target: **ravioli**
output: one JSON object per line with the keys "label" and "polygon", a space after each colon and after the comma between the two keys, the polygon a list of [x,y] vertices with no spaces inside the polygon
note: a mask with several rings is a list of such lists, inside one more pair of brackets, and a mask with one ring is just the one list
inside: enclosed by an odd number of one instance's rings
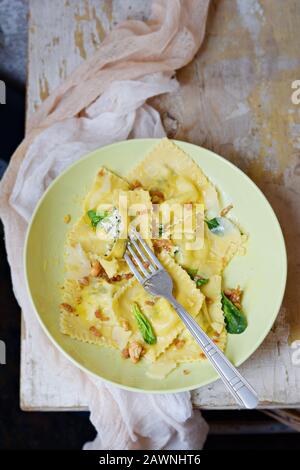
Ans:
{"label": "ravioli", "polygon": [[219,235],[212,233],[210,229],[204,224],[204,236],[202,248],[195,250],[188,250],[186,245],[187,241],[184,235],[181,240],[176,240],[176,246],[174,252],[175,259],[180,265],[186,269],[196,269],[201,276],[208,278],[215,274],[221,274],[233,257],[237,254],[242,253],[245,243],[245,237],[242,236],[238,228],[233,224],[229,222],[225,233]]}
{"label": "ravioli", "polygon": [[129,184],[121,178],[106,169],[101,167],[97,174],[94,182],[90,191],[87,195],[83,203],[83,214],[80,218],[74,225],[68,235],[67,240],[67,245],[74,246],[79,244],[86,253],[93,253],[100,256],[107,256],[109,239],[99,237],[97,232],[92,228],[89,218],[87,214],[89,210],[95,210],[99,209],[103,211],[114,206],[116,198],[116,191],[120,190],[129,191]]}
{"label": "ravioli", "polygon": [[[174,309],[166,299],[153,296],[146,292],[133,276],[124,258],[128,227],[135,226],[149,246],[155,253],[172,278],[174,297],[199,324],[221,349],[225,349],[227,335],[221,301],[223,272],[234,256],[243,253],[245,240],[237,226],[228,217],[220,217],[221,209],[217,190],[196,163],[178,146],[167,139],[162,139],[144,159],[124,179],[105,168],[100,168],[90,189],[82,204],[82,214],[67,234],[65,248],[65,279],[62,289],[62,300],[60,318],[60,331],[74,339],[114,349],[127,358],[133,345],[138,348],[139,356],[137,360],[145,361],[148,365],[148,375],[161,379],[182,363],[196,362],[205,359],[200,347],[185,327]],[[150,326],[156,340],[148,343],[133,310],[135,304]],[[218,218],[221,229],[217,232],[209,228],[208,221],[213,218]],[[194,276],[204,281],[198,286]]]}
{"label": "ravioli", "polygon": [[[155,298],[146,292],[144,288],[139,284],[137,280],[133,279],[115,295],[113,302],[113,310],[121,326],[124,321],[128,322],[130,330],[132,333],[131,340],[137,340],[141,341],[142,337],[132,312],[132,304],[137,303],[152,325],[157,337],[157,341],[155,345],[144,344],[145,354],[144,356],[152,362],[165,350],[184,327],[179,317],[171,305],[163,298]],[[199,313],[204,299],[204,296],[191,280],[187,274],[170,258],[168,254],[162,253],[159,257],[162,264],[172,277],[174,285],[173,294],[177,301],[181,303],[186,310],[194,317]]]}
{"label": "ravioli", "polygon": [[[112,299],[118,288],[120,288],[120,283],[116,284],[110,284],[104,279],[92,279],[88,286],[80,286],[75,280],[68,280],[64,282],[63,301],[75,308],[75,312],[69,312],[61,311],[60,326],[62,332],[69,335],[73,338],[90,343],[97,344],[103,344],[117,348],[123,337],[125,340],[125,346],[130,335],[126,331],[117,324],[112,307]],[[102,313],[99,319],[96,315],[97,310]]]}
{"label": "ravioli", "polygon": [[130,182],[138,181],[142,184],[143,188],[152,191],[160,191],[164,196],[164,200],[181,203],[196,202],[203,202],[203,193],[209,185],[209,181],[196,163],[180,148],[168,139],[162,139],[146,157],[144,160],[131,170],[127,177]]}
{"label": "ravioli", "polygon": [[[202,286],[202,291],[205,296],[205,300],[202,305],[200,312],[195,318],[197,322],[201,327],[213,340],[223,352],[226,345],[227,335],[221,303],[221,276],[215,275],[210,278],[208,285]],[[182,330],[166,350],[148,370],[147,373],[150,377],[160,379],[169,374],[178,364],[205,360],[206,357],[196,341],[187,329],[183,328]]]}

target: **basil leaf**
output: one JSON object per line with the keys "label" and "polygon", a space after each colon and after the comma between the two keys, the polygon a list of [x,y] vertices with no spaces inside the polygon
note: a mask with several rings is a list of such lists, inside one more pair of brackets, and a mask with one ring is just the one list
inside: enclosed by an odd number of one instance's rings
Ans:
{"label": "basil leaf", "polygon": [[87,213],[88,216],[91,222],[91,224],[95,229],[100,221],[102,221],[106,216],[107,218],[108,212],[106,211],[102,213],[98,214],[97,214],[95,210],[89,210]]}
{"label": "basil leaf", "polygon": [[199,287],[208,283],[209,281],[209,279],[203,278],[199,278],[201,279],[197,279],[196,282],[196,286]]}
{"label": "basil leaf", "polygon": [[157,339],[151,324],[141,311],[137,304],[133,304],[133,313],[138,325],[140,331],[146,343],[152,345],[156,343]]}
{"label": "basil leaf", "polygon": [[211,231],[219,227],[220,226],[219,222],[216,217],[215,218],[208,220],[209,219],[204,219],[208,227]]}
{"label": "basil leaf", "polygon": [[222,307],[224,315],[226,327],[228,333],[233,334],[239,334],[243,332],[247,327],[247,320],[243,312],[236,307],[226,295],[222,291]]}

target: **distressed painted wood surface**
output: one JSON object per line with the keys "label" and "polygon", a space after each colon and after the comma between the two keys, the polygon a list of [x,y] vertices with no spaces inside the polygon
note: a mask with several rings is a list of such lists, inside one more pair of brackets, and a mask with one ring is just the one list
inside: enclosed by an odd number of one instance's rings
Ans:
{"label": "distressed painted wood surface", "polygon": [[[299,202],[300,184],[300,107],[291,102],[292,81],[300,78],[299,38],[300,22],[300,3],[296,0],[278,0],[223,0],[212,2],[205,43],[192,63],[177,73],[181,88],[174,94],[156,98],[151,102],[161,113],[168,136],[195,143],[210,149],[229,159],[246,172],[261,188],[271,202],[283,227],[289,256],[289,278],[284,304],[272,330],[258,350],[241,368],[242,372],[256,388],[263,408],[300,407],[300,365],[292,364],[297,352],[288,346],[288,336],[291,341],[300,336],[300,298],[299,294],[300,276],[300,206]],[[28,117],[39,104],[76,66],[93,53],[109,29],[125,18],[147,19],[149,15],[151,2],[144,0],[30,0],[29,36],[28,89]],[[21,408],[28,410],[77,410],[86,408],[86,404],[78,394],[72,383],[73,366],[62,357],[55,370],[49,369],[30,338],[25,341],[23,333],[21,367]],[[235,403],[221,383],[217,382],[193,392],[194,405],[206,408],[236,408]]]}

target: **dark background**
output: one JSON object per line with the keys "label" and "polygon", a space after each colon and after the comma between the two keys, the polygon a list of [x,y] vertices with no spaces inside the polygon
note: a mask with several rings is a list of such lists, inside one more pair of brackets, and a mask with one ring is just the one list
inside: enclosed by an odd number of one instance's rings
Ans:
{"label": "dark background", "polygon": [[[9,268],[6,258],[3,236],[3,228],[0,222],[0,339],[5,341],[7,350],[7,364],[0,366],[0,449],[80,449],[86,441],[93,439],[95,431],[89,420],[89,414],[81,412],[24,412],[19,409],[20,341],[20,309],[13,295]],[[27,0],[0,0],[0,79],[6,82],[6,105],[0,105],[1,148],[0,153],[0,177],[14,150],[23,138],[25,125],[26,36],[27,32]],[[202,413],[210,425],[210,433],[204,449],[229,450],[256,449],[289,450],[300,448],[300,434],[257,411],[207,411]],[[14,15],[17,9],[19,15]]]}

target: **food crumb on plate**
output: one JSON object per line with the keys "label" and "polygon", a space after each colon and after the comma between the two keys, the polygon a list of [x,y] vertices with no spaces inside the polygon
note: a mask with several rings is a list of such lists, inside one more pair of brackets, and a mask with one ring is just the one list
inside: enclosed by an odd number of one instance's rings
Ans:
{"label": "food crumb on plate", "polygon": [[69,214],[68,214],[64,216],[64,223],[68,224],[69,222],[70,224],[71,219],[71,215]]}

